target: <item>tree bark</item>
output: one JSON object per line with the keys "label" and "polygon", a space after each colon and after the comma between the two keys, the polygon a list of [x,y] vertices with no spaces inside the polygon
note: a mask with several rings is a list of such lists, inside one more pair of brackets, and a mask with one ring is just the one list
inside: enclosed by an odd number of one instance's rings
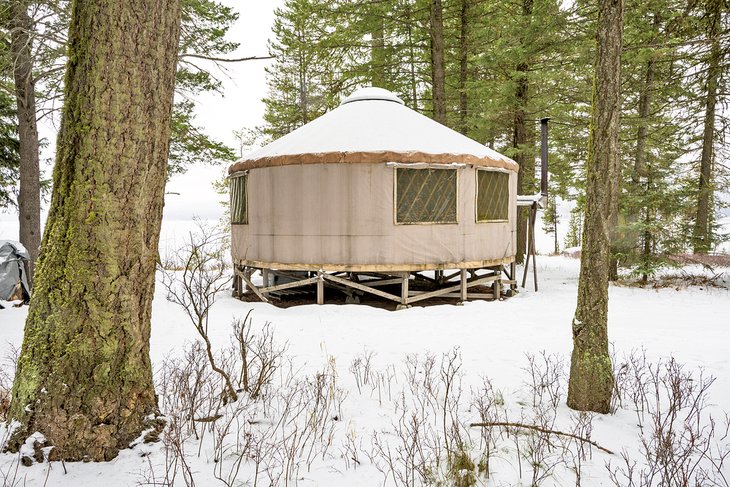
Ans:
{"label": "tree bark", "polygon": [[147,427],[146,417],[157,412],[149,353],[150,320],[166,173],[180,16],[179,0],[74,1],[70,28],[64,105],[58,138],[52,201],[37,268],[36,279],[12,393],[9,417],[20,422],[8,446],[16,451],[31,432],[41,432],[54,447],[50,452],[51,460],[111,460]]}
{"label": "tree bark", "polygon": [[384,20],[380,12],[375,12],[376,16],[373,20],[374,26],[371,34],[372,38],[371,43],[371,83],[373,87],[387,88],[386,62],[385,47],[385,33]]}
{"label": "tree bark", "polygon": [[708,65],[708,74],[705,97],[705,111],[702,150],[700,164],[700,173],[698,186],[697,209],[693,235],[693,252],[699,254],[706,254],[712,247],[712,231],[710,227],[711,217],[711,204],[713,193],[712,169],[714,150],[715,123],[718,83],[721,70],[722,53],[719,39],[722,4],[722,0],[707,0],[707,18],[709,22],[708,37],[711,43]]}
{"label": "tree bark", "polygon": [[467,92],[468,66],[468,57],[469,51],[468,46],[469,6],[469,0],[461,0],[460,21],[459,54],[460,69],[459,72],[459,131],[465,135],[468,133],[468,96]]}
{"label": "tree bark", "polygon": [[[525,113],[529,99],[529,82],[527,76],[530,67],[526,58],[516,65],[517,70],[513,130],[513,147],[515,151],[514,159],[520,167],[518,174],[518,194],[528,194],[534,190],[534,158],[532,158],[528,149],[528,132]],[[524,207],[520,207],[517,212],[516,255],[516,263],[523,263],[526,252],[527,239],[528,210]],[[529,24],[533,11],[533,0],[522,0],[522,14],[524,23]],[[521,44],[526,45],[530,40],[522,38]]]}
{"label": "tree bark", "polygon": [[19,220],[19,240],[27,248],[30,258],[26,270],[29,283],[32,287],[34,268],[38,257],[41,241],[39,138],[36,118],[35,81],[33,75],[32,38],[33,22],[27,11],[28,7],[27,2],[14,0],[11,4],[11,43],[10,48],[13,65],[13,72],[17,105],[20,165],[19,170],[19,193],[18,198]]}
{"label": "tree bark", "polygon": [[619,138],[621,105],[620,82],[621,55],[623,31],[623,0],[599,0],[596,71],[594,81],[592,116],[587,163],[586,204],[577,307],[572,324],[573,342],[567,406],[577,410],[609,413],[614,380],[608,346],[608,293],[610,250],[610,223],[612,208],[616,197],[614,181],[620,174],[620,153]]}
{"label": "tree bark", "polygon": [[443,30],[443,9],[441,0],[431,0],[430,7],[430,26],[431,50],[432,83],[433,113],[434,119],[440,123],[446,125],[446,106],[445,83],[444,45]]}

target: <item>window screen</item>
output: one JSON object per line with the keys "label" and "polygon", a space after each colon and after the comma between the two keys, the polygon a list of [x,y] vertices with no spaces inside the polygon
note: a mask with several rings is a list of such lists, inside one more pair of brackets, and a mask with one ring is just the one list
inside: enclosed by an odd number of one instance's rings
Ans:
{"label": "window screen", "polygon": [[422,169],[396,168],[396,222],[408,224],[413,223],[457,223],[457,171],[453,169]]}
{"label": "window screen", "polygon": [[477,221],[481,222],[490,221],[508,220],[509,193],[509,174],[504,172],[483,170],[477,170]]}
{"label": "window screen", "polygon": [[231,224],[248,224],[247,197],[247,174],[230,178],[230,202]]}

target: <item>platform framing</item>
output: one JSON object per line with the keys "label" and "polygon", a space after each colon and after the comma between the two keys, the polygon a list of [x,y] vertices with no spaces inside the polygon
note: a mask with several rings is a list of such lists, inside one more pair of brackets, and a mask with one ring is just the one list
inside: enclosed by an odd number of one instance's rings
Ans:
{"label": "platform framing", "polygon": [[[324,292],[326,287],[338,289],[354,300],[358,293],[368,293],[396,303],[398,309],[406,308],[416,303],[433,298],[456,298],[460,303],[473,299],[499,300],[514,295],[517,291],[516,268],[514,261],[506,263],[481,267],[453,269],[452,273],[446,274],[443,268],[427,269],[434,272],[434,277],[424,275],[425,270],[411,271],[365,271],[357,272],[302,269],[297,271],[305,272],[306,277],[292,273],[292,269],[277,269],[269,267],[242,265],[234,265],[234,275],[233,292],[234,297],[242,298],[246,294],[254,294],[261,302],[272,302],[272,293],[317,284],[316,300],[317,304],[324,304],[325,300]],[[251,279],[252,274],[257,271],[261,273],[265,284],[271,281],[270,275],[284,277],[292,280],[284,283],[265,286],[254,285]],[[470,288],[491,283],[491,293],[470,292]],[[377,288],[384,286],[400,284],[400,294],[394,294]],[[415,290],[409,285],[416,280],[427,284],[428,290]]]}

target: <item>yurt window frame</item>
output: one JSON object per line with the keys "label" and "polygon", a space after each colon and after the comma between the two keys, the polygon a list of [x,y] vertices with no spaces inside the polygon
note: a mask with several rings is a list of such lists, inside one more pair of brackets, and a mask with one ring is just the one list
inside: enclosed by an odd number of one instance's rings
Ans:
{"label": "yurt window frame", "polygon": [[[387,165],[393,167],[393,192],[394,198],[393,203],[393,220],[395,225],[459,225],[459,194],[460,188],[459,173],[458,169],[462,169],[462,165],[433,164],[421,163],[390,163]],[[398,209],[399,205],[398,194],[398,175],[397,171],[401,169],[414,170],[420,171],[423,170],[433,170],[454,171],[456,187],[454,193],[454,199],[455,216],[454,220],[440,221],[399,221],[398,216]]]}
{"label": "yurt window frame", "polygon": [[[500,223],[509,221],[509,202],[510,194],[509,190],[510,178],[510,172],[508,171],[497,168],[476,168],[475,177],[475,219],[476,223]],[[484,172],[504,174],[506,175],[506,187],[504,192],[507,201],[506,206],[506,218],[486,219],[480,219],[479,216],[480,212],[479,203],[479,189],[480,191],[479,176],[479,172]]]}
{"label": "yurt window frame", "polygon": [[[248,171],[244,171],[231,174],[229,178],[230,206],[229,206],[231,221],[231,225],[248,225],[249,221],[248,200],[249,193],[248,188]],[[242,221],[235,221],[234,219],[235,211],[233,201],[234,196],[233,191],[233,186],[232,182],[237,179],[243,179],[242,185],[243,191],[243,216]]]}

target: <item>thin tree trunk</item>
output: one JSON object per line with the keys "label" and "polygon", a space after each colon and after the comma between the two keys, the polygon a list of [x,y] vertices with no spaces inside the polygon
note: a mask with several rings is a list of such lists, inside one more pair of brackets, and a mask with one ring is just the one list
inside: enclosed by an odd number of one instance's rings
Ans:
{"label": "thin tree trunk", "polygon": [[459,52],[460,71],[459,72],[459,130],[462,134],[466,135],[468,131],[468,97],[467,93],[468,65],[468,30],[469,8],[469,0],[461,0],[460,23]]}
{"label": "thin tree trunk", "polygon": [[[631,173],[631,186],[635,195],[644,190],[640,179],[647,176],[646,163],[646,144],[648,137],[649,118],[651,114],[652,93],[654,89],[654,77],[656,61],[653,56],[647,60],[644,78],[639,95],[638,126],[636,136],[637,141],[633,167]],[[612,220],[612,225],[614,234],[609,279],[613,281],[618,281],[618,253],[627,253],[636,251],[637,242],[645,237],[644,232],[639,233],[634,228],[640,219],[639,208],[630,208],[623,227],[619,229],[618,201],[617,197],[615,215]],[[653,28],[658,31],[661,21],[660,14],[654,13]],[[616,194],[621,195],[617,180]],[[656,39],[650,40],[650,47],[655,44]],[[648,213],[648,208],[644,208],[645,212]]]}
{"label": "thin tree trunk", "polygon": [[619,139],[621,106],[620,75],[623,28],[623,0],[599,0],[596,72],[594,78],[592,116],[587,164],[586,202],[577,307],[572,324],[573,342],[567,406],[577,410],[608,413],[614,384],[611,361],[608,349],[608,293],[610,250],[610,219],[615,195],[613,182],[620,174],[620,152]]}
{"label": "thin tree trunk", "polygon": [[404,14],[407,32],[407,39],[409,51],[409,81],[411,93],[411,109],[419,111],[418,100],[417,86],[414,45],[412,27],[412,16],[410,4],[406,3],[404,10]]}
{"label": "thin tree trunk", "polygon": [[444,56],[443,21],[443,9],[441,0],[431,0],[430,7],[430,26],[431,50],[432,82],[433,114],[435,120],[445,125],[446,121],[445,69]]}
{"label": "thin tree trunk", "polygon": [[384,19],[380,14],[374,20],[374,28],[372,33],[371,50],[371,85],[377,87],[386,88],[387,77],[386,74],[385,37]]}
{"label": "thin tree trunk", "polygon": [[[639,100],[639,126],[637,130],[637,142],[632,179],[632,185],[637,191],[642,189],[641,177],[647,178],[645,189],[647,193],[651,190],[651,182],[650,173],[647,169],[646,156],[646,143],[648,136],[648,119],[650,115],[651,99],[654,81],[655,61],[653,57],[647,61],[646,74],[642,91]],[[644,229],[641,233],[642,247],[642,261],[646,267],[651,255],[651,248],[652,234],[649,228],[651,213],[650,202],[644,205]],[[638,211],[634,210],[629,215],[628,226],[635,225],[639,219]],[[630,230],[630,243],[636,242],[636,230]],[[645,267],[642,277],[642,282],[646,283],[649,277]]]}
{"label": "thin tree trunk", "polygon": [[20,167],[18,206],[19,210],[19,240],[26,248],[31,258],[26,269],[31,286],[35,264],[38,258],[41,241],[39,141],[36,118],[36,107],[33,72],[32,41],[31,33],[33,28],[33,22],[28,14],[26,2],[15,1],[11,3],[12,12],[11,37],[11,52],[17,105]]}
{"label": "thin tree trunk", "polygon": [[[520,168],[518,175],[518,194],[527,194],[534,191],[534,160],[531,156],[531,152],[528,148],[528,132],[525,113],[529,99],[529,83],[527,77],[529,65],[526,59],[516,65],[517,72],[513,128],[513,147],[515,151],[515,160]],[[517,212],[516,253],[516,263],[523,263],[527,248],[527,236],[528,212],[526,207],[519,207]],[[533,0],[523,0],[522,5],[523,22],[529,25],[533,11]],[[524,46],[530,40],[522,38],[521,42]]]}
{"label": "thin tree trunk", "polygon": [[8,447],[17,450],[28,435],[38,430],[54,447],[50,452],[51,460],[110,460],[150,425],[146,418],[157,413],[149,353],[150,319],[166,174],[180,16],[179,0],[128,0],[121,2],[91,0],[74,3],[69,34],[69,54],[61,126],[58,137],[52,200],[37,269],[36,280],[13,388],[8,417],[20,423]]}
{"label": "thin tree trunk", "polygon": [[710,228],[711,214],[711,204],[713,193],[712,168],[714,149],[714,138],[718,83],[721,69],[722,55],[719,36],[722,5],[721,0],[708,0],[708,6],[707,17],[710,23],[708,31],[708,37],[711,42],[711,47],[708,62],[708,77],[706,86],[702,152],[700,163],[700,174],[698,187],[697,208],[693,237],[693,252],[700,254],[705,254],[711,249],[712,241],[712,232]]}

